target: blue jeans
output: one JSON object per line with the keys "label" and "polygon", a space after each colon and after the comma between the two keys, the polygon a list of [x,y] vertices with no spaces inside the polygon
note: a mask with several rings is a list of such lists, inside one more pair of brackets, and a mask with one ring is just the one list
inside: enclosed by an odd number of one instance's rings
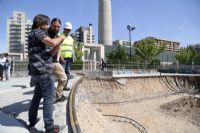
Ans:
{"label": "blue jeans", "polygon": [[65,58],[66,64],[62,64],[62,65],[65,70],[66,75],[70,75],[70,70],[72,58]]}
{"label": "blue jeans", "polygon": [[48,129],[49,129],[53,128],[54,122],[52,117],[53,113],[53,102],[55,94],[55,89],[53,75],[47,75],[45,76],[32,76],[32,77],[36,84],[35,87],[34,93],[30,107],[29,112],[29,119],[30,125],[32,122],[32,124],[36,122],[37,121],[37,117],[39,106],[42,97],[43,99],[43,117],[46,131]]}
{"label": "blue jeans", "polygon": [[10,79],[10,75],[11,65],[9,64],[7,68],[5,70],[5,74],[6,80],[9,80]]}

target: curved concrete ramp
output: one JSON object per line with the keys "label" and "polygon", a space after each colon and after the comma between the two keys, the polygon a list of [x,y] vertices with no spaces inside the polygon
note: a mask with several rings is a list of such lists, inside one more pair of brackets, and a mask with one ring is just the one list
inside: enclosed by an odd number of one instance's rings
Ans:
{"label": "curved concrete ramp", "polygon": [[166,77],[145,77],[133,78],[111,79],[85,79],[79,86],[80,90],[79,88],[78,94],[82,95],[78,98],[84,98],[90,101],[91,102],[95,103],[102,102],[100,103],[116,102],[129,101],[133,99],[137,99],[142,98],[151,97],[155,96],[172,94],[182,92],[192,92],[196,90],[194,89],[199,87],[198,78],[186,77],[170,77],[164,76]]}
{"label": "curved concrete ramp", "polygon": [[78,87],[76,97],[76,108],[78,119],[79,124],[81,129],[84,133],[88,133],[95,130],[103,133],[109,133],[116,132],[114,133],[129,132],[139,132],[143,131],[151,133],[156,133],[158,132],[167,133],[175,131],[179,132],[190,133],[190,132],[197,133],[200,131],[200,127],[196,126],[189,122],[188,117],[180,117],[176,118],[168,114],[166,114],[161,110],[160,106],[174,100],[191,95],[198,93],[200,88],[200,77],[180,76],[158,76],[156,77],[144,77],[122,78],[118,78],[116,79],[112,78],[108,79],[104,78],[103,79],[93,78],[87,78],[83,79],[82,83]]}

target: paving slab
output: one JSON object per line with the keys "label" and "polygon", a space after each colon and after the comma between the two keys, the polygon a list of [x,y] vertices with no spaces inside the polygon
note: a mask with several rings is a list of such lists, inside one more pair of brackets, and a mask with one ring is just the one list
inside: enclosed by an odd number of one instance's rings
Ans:
{"label": "paving slab", "polygon": [[[33,95],[34,89],[34,87],[30,87],[30,77],[28,76],[26,77],[20,77],[12,78],[8,81],[1,81],[0,84],[0,132],[3,133],[14,132],[12,131],[23,133],[29,132],[22,124],[13,117],[9,116],[14,112],[16,114],[16,118],[21,120],[26,123],[28,123],[28,112],[31,100]],[[62,126],[66,126],[66,108],[67,100],[65,101],[54,104],[54,111],[53,115],[54,119],[54,123],[59,125]],[[36,124],[35,128],[38,130],[29,131],[32,133],[40,132],[44,132],[44,127],[42,108],[42,100],[39,107],[38,116],[42,119]],[[74,75],[74,78],[69,80],[68,85],[69,88],[72,88],[76,81],[80,80],[80,76]],[[70,91],[64,91],[64,96],[68,97]],[[62,131],[63,133],[68,132],[66,127],[66,131]],[[57,84],[57,82],[55,82],[55,87]],[[10,126],[9,123],[13,123]]]}

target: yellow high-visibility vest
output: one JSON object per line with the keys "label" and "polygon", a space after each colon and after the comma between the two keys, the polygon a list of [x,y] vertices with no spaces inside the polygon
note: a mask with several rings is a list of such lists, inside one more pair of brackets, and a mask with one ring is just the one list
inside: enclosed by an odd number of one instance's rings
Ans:
{"label": "yellow high-visibility vest", "polygon": [[71,36],[67,36],[64,40],[62,44],[60,45],[61,53],[61,54],[63,58],[72,58],[73,56],[73,48],[74,46],[73,45],[74,41],[72,37]]}

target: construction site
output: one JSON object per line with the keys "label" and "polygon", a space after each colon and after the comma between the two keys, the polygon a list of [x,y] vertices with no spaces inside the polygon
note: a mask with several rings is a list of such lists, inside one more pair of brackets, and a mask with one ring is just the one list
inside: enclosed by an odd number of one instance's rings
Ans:
{"label": "construction site", "polygon": [[156,75],[149,74],[137,76],[138,75],[126,76],[121,76],[111,77],[104,74],[104,76],[100,73],[90,72],[86,72],[85,76],[77,84],[74,90],[74,112],[73,114],[75,123],[74,124],[77,132],[89,133],[93,132],[104,133],[157,133],[199,133],[200,129],[200,95],[199,91],[200,85],[200,79],[199,75],[189,74],[154,74]]}
{"label": "construction site", "polygon": [[[130,73],[131,71],[125,71],[122,75],[121,70],[115,71],[88,71],[74,71],[74,78],[70,80],[68,87],[72,89],[69,91],[65,91],[64,94],[69,98],[64,102],[54,104],[54,114],[53,116],[55,123],[64,128],[62,133],[72,132],[75,133],[151,133],[199,133],[200,129],[200,74],[172,74],[153,72],[155,73]],[[0,113],[0,132],[11,133],[15,132],[26,133],[33,133],[44,132],[44,127],[42,111],[42,104],[37,115],[42,119],[36,124],[35,129],[27,130],[23,123],[28,123],[28,110],[32,96],[34,91],[34,87],[29,87],[30,77],[15,77],[17,78],[12,78],[10,82],[2,82],[0,87],[1,89],[0,106],[1,104]]]}

